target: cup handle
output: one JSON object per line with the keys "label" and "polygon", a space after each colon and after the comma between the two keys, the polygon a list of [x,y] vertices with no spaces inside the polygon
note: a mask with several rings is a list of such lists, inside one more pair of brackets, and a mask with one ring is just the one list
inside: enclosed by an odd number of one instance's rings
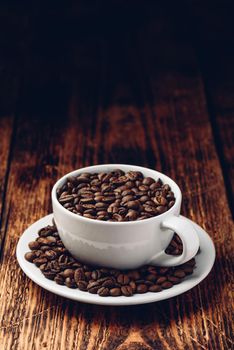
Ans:
{"label": "cup handle", "polygon": [[169,267],[170,266],[176,266],[184,263],[188,261],[193,258],[196,254],[199,248],[199,239],[195,229],[190,221],[185,218],[181,216],[175,216],[173,215],[162,222],[161,226],[164,228],[170,229],[176,232],[180,238],[183,244],[183,251],[182,255],[178,256],[172,256],[165,253],[164,251],[152,257],[148,263],[153,265]]}

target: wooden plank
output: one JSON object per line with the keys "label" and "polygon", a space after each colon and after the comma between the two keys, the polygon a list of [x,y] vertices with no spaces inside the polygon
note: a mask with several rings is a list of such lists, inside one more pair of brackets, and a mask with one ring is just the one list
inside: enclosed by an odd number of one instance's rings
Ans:
{"label": "wooden plank", "polygon": [[11,147],[13,146],[13,142],[12,138],[14,117],[12,116],[1,116],[0,119],[0,251],[1,249],[5,234],[4,229],[2,229],[3,213],[3,207],[6,194],[6,189],[7,185],[8,177],[10,162]]}
{"label": "wooden plank", "polygon": [[[153,22],[149,22],[140,36],[130,33],[113,43],[101,40],[100,46],[91,46],[88,51],[91,58],[88,64],[85,55],[82,62],[77,48],[77,67],[72,67],[76,73],[74,77],[75,85],[68,113],[59,115],[58,104],[56,117],[35,115],[21,111],[15,137],[15,142],[6,197],[6,210],[9,214],[6,239],[0,273],[0,339],[3,349],[30,349],[42,347],[46,349],[225,349],[231,348],[233,330],[229,317],[231,310],[231,236],[232,226],[219,162],[215,149],[204,96],[202,81],[191,47],[178,41],[175,45],[171,32],[176,28],[169,26],[166,43],[160,41],[159,21],[155,30]],[[217,258],[214,270],[201,285],[186,293],[169,301],[142,306],[113,308],[81,304],[52,295],[34,284],[21,272],[15,257],[16,242],[25,228],[33,222],[51,211],[50,190],[55,180],[63,174],[80,166],[104,162],[122,162],[145,165],[161,170],[174,178],[182,188],[184,194],[183,213],[207,229],[214,240],[217,251]],[[40,89],[46,94],[50,92],[46,80]],[[98,58],[103,55],[103,67]],[[25,101],[28,92],[26,83]]]}
{"label": "wooden plank", "polygon": [[234,28],[232,16],[233,5],[227,1],[223,7],[213,7],[213,4],[208,2],[205,7],[202,1],[197,1],[189,6],[189,12],[186,20],[190,23],[190,35],[193,39],[196,49],[196,53],[199,59],[199,63],[203,76],[205,93],[217,150],[223,173],[229,203],[234,216],[234,204],[233,200],[234,194],[234,165],[233,161],[234,149],[234,79],[234,71],[233,67],[234,53],[234,41],[233,34]]}

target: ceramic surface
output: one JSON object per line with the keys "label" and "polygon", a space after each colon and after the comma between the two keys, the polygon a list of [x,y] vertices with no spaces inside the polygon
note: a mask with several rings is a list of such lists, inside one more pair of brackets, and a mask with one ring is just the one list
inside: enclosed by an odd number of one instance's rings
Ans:
{"label": "ceramic surface", "polygon": [[[52,191],[52,201],[54,217],[60,236],[64,244],[73,256],[87,263],[116,268],[121,269],[132,268],[136,268],[148,263],[161,266],[175,266],[183,263],[191,259],[196,254],[199,247],[199,242],[197,234],[190,222],[179,216],[180,212],[182,196],[178,185],[171,179],[162,173],[146,168],[132,165],[114,164],[106,164],[82,168],[66,175],[56,182]],[[158,216],[140,221],[120,222],[108,222],[86,218],[73,213],[65,209],[58,201],[56,195],[56,189],[63,185],[67,177],[77,175],[84,172],[108,172],[115,169],[121,169],[126,172],[130,170],[142,172],[144,176],[148,176],[157,180],[159,177],[164,183],[169,184],[175,195],[176,201],[173,207],[166,212]],[[167,247],[172,238],[174,230],[179,235],[183,243],[183,254],[178,257],[171,257],[164,253],[165,248]]]}

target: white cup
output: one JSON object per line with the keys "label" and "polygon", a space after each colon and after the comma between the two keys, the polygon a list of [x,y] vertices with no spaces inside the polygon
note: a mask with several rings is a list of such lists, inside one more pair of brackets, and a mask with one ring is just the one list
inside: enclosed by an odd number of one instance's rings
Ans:
{"label": "white cup", "polygon": [[[138,166],[118,164],[106,164],[87,167],[76,170],[67,174],[57,181],[52,190],[52,200],[54,219],[58,229],[59,234],[65,246],[74,257],[86,263],[92,264],[120,269],[132,269],[147,264],[162,266],[174,266],[182,264],[186,262],[195,256],[199,247],[199,239],[195,230],[191,223],[179,215],[180,213],[182,196],[178,185],[171,179],[167,176],[157,171]],[[110,222],[91,219],[80,216],[69,211],[62,206],[57,199],[56,190],[62,186],[68,177],[75,176],[84,172],[96,173],[101,172],[109,172],[115,169],[120,169],[126,172],[131,170],[142,172],[145,177],[153,177],[156,181],[159,177],[165,184],[169,184],[175,196],[175,204],[167,211],[161,215],[140,221],[118,222]],[[183,241],[183,253],[179,256],[173,256],[169,255],[164,252],[171,240],[175,231]]]}

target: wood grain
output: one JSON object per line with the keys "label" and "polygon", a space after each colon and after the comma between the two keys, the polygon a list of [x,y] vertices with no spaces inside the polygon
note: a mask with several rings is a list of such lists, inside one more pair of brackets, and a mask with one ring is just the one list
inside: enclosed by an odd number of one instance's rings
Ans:
{"label": "wood grain", "polygon": [[10,160],[11,152],[13,145],[13,128],[14,116],[2,116],[0,119],[0,199],[1,197],[0,204],[0,252],[2,249],[2,245],[5,237],[4,222],[5,216],[4,218],[3,212],[5,200],[8,177],[10,166]]}
{"label": "wood grain", "polygon": [[[4,201],[4,217],[9,217],[5,226],[6,235],[0,272],[0,343],[3,350],[44,349],[135,349],[231,349],[233,345],[233,325],[230,319],[233,303],[231,292],[233,247],[232,238],[233,227],[219,160],[216,150],[205,97],[203,81],[193,49],[189,43],[180,39],[180,34],[175,38],[176,25],[166,10],[152,18],[144,17],[142,28],[134,25],[128,32],[113,36],[102,36],[97,40],[78,41],[70,39],[68,50],[74,56],[70,63],[71,76],[57,61],[54,67],[60,72],[56,78],[57,87],[50,75],[50,63],[46,63],[44,74],[39,83],[40,68],[33,65],[33,59],[29,57],[31,64],[21,89],[21,101],[14,133],[14,146],[11,152],[7,189]],[[184,194],[182,213],[195,221],[207,230],[214,241],[217,252],[216,263],[210,275],[200,285],[178,297],[158,303],[128,307],[105,307],[83,304],[61,298],[43,290],[27,278],[19,268],[15,255],[16,244],[23,231],[34,221],[51,212],[50,191],[55,180],[68,171],[82,166],[106,162],[118,162],[143,165],[163,171],[176,180]],[[38,85],[41,96],[41,105],[37,110],[37,103],[40,99],[37,93]],[[48,98],[52,85],[54,89],[52,101]],[[10,131],[5,141],[10,145]],[[11,128],[11,121],[7,120],[6,124]],[[1,163],[1,174],[5,174]]]}

